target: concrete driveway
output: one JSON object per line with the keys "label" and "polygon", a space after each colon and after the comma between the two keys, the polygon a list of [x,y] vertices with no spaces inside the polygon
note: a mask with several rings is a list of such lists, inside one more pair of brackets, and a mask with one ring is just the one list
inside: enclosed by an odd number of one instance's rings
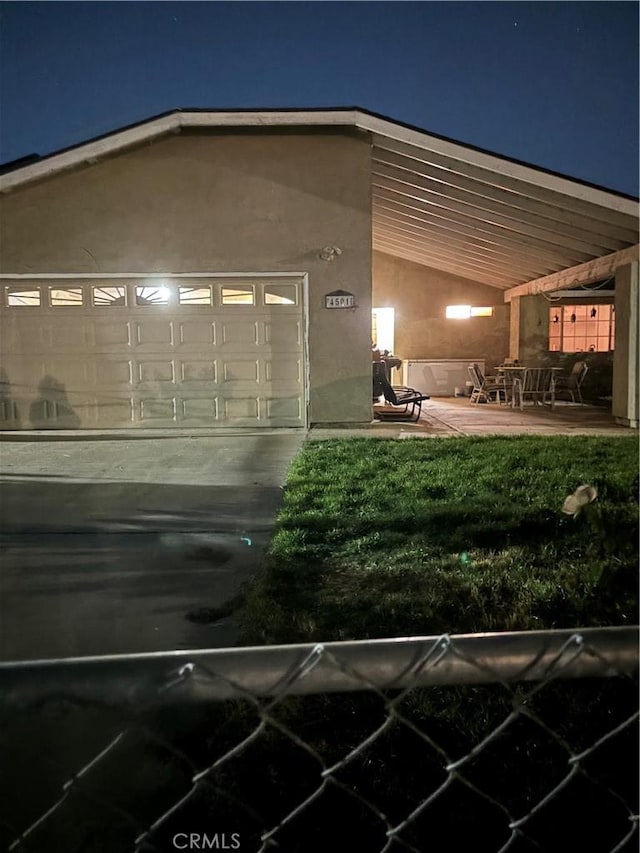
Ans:
{"label": "concrete driveway", "polygon": [[184,436],[170,434],[105,436],[11,434],[0,443],[0,475],[2,483],[0,542],[0,659],[14,660],[231,646],[237,642],[234,600],[259,566],[274,525],[287,468],[306,437],[302,430]]}

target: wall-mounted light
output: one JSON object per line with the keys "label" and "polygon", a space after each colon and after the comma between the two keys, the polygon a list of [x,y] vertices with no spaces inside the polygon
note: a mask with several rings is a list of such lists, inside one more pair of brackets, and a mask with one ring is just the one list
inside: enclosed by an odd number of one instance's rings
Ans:
{"label": "wall-mounted light", "polygon": [[445,310],[445,317],[448,319],[468,319],[472,317],[492,317],[494,312],[494,308],[490,306],[484,307],[475,307],[468,305],[448,305]]}
{"label": "wall-mounted light", "polygon": [[570,317],[570,321],[571,323],[575,323],[576,321],[576,314],[574,313],[572,313]]}
{"label": "wall-mounted light", "polygon": [[590,315],[591,318],[595,318],[597,315],[597,310],[594,306],[591,310]]}
{"label": "wall-mounted light", "polygon": [[326,246],[322,248],[319,254],[320,259],[330,262],[343,253],[340,247],[334,246]]}
{"label": "wall-mounted light", "polygon": [[471,306],[467,305],[450,305],[446,306],[445,315],[447,319],[468,319],[471,315]]}

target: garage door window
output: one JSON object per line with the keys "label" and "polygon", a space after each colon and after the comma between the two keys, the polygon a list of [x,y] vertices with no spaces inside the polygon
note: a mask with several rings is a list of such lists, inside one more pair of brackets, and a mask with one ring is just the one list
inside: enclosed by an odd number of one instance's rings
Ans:
{"label": "garage door window", "polygon": [[80,288],[69,288],[65,289],[57,288],[49,288],[50,304],[53,307],[82,307],[83,303],[83,290]]}
{"label": "garage door window", "polygon": [[191,287],[185,286],[179,286],[179,305],[196,306],[203,305],[212,306],[212,290],[210,286]]}
{"label": "garage door window", "polygon": [[126,305],[126,288],[123,286],[94,286],[92,289],[92,298],[94,307],[117,307]]}
{"label": "garage door window", "polygon": [[222,298],[221,300],[223,305],[255,305],[255,293],[253,285],[238,285],[236,286],[226,286],[222,287]]}
{"label": "garage door window", "polygon": [[158,305],[165,305],[169,304],[170,290],[168,287],[163,285],[159,286],[136,286],[135,290],[136,294],[136,304],[143,307]]}
{"label": "garage door window", "polygon": [[293,285],[284,284],[282,285],[265,285],[264,290],[264,300],[266,305],[296,305],[297,288]]}
{"label": "garage door window", "polygon": [[41,302],[40,292],[39,288],[25,289],[21,288],[7,287],[6,294],[7,305],[10,307],[40,306]]}

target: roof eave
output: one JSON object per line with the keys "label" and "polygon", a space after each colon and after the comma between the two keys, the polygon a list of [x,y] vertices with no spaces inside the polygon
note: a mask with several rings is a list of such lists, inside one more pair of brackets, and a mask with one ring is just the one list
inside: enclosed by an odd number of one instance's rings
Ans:
{"label": "roof eave", "polygon": [[357,111],[350,108],[329,110],[217,111],[191,111],[177,110],[109,134],[50,155],[0,176],[0,192],[6,192],[17,187],[85,163],[92,163],[103,157],[171,133],[178,133],[183,128],[214,127],[274,127],[315,126],[357,126]]}
{"label": "roof eave", "polygon": [[356,107],[325,109],[221,110],[188,109],[172,111],[53,154],[0,176],[0,191],[5,192],[26,183],[32,182],[83,163],[95,161],[102,157],[188,127],[238,127],[351,126],[372,134],[374,140],[388,140],[415,147],[417,151],[431,151],[455,158],[460,162],[476,166],[541,187],[633,216],[638,216],[637,200],[624,195],[588,184],[429,133]]}

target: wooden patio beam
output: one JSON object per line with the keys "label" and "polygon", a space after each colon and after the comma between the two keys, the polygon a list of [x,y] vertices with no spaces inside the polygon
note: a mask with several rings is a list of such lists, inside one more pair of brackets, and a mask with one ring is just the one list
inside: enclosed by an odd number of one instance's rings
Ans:
{"label": "wooden patio beam", "polygon": [[582,284],[587,284],[613,274],[617,268],[638,260],[640,251],[640,244],[627,248],[534,280],[516,286],[504,292],[504,302],[509,302],[515,297],[528,296],[570,288]]}

